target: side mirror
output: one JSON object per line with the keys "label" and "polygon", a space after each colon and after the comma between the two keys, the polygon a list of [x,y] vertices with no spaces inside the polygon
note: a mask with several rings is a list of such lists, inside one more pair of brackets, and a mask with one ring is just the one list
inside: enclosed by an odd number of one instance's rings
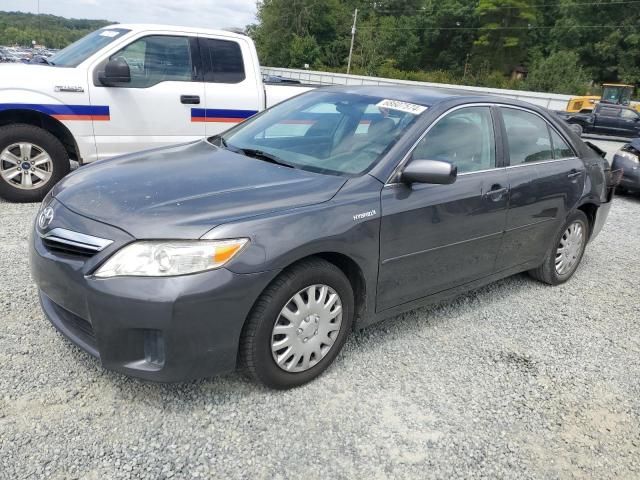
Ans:
{"label": "side mirror", "polygon": [[100,72],[99,77],[98,77],[101,83],[106,86],[115,86],[122,83],[129,83],[131,80],[129,64],[123,58],[119,57],[114,59],[109,60],[105,67],[104,72]]}
{"label": "side mirror", "polygon": [[447,162],[434,160],[421,160],[413,160],[403,169],[401,176],[401,181],[407,183],[450,184],[454,183],[457,177],[457,167]]}

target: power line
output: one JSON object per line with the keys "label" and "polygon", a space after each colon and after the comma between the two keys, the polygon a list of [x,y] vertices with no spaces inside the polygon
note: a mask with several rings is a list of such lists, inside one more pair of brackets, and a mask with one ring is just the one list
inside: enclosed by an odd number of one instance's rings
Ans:
{"label": "power line", "polygon": [[[495,6],[489,10],[522,10],[527,8],[536,9],[554,7],[567,9],[576,7],[589,6],[627,5],[640,4],[640,0],[617,0],[610,2],[580,2],[568,4],[563,4],[553,3],[529,5],[525,7],[509,6]],[[430,8],[426,8],[407,10],[395,9],[373,9],[366,12],[368,13],[427,13],[435,11],[435,7],[433,4]]]}
{"label": "power line", "polygon": [[563,26],[535,26],[531,25],[529,26],[499,27],[464,27],[460,26],[452,27],[403,27],[387,28],[375,26],[362,26],[358,29],[365,30],[382,30],[386,31],[407,30],[467,30],[471,31],[482,30],[533,30],[556,29],[598,29],[609,28],[613,29],[626,28],[630,28],[637,29],[637,25],[585,25]]}

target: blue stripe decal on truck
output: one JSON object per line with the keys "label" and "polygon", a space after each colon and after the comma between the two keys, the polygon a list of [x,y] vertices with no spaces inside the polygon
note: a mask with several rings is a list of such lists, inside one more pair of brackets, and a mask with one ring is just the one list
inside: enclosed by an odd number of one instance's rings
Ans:
{"label": "blue stripe decal on truck", "polygon": [[214,109],[192,108],[191,111],[191,122],[215,122],[234,123],[238,123],[252,116],[258,112],[255,110],[244,110],[222,109]]}
{"label": "blue stripe decal on truck", "polygon": [[34,110],[61,120],[110,120],[110,113],[109,106],[73,105],[49,104],[6,103],[0,103],[0,111],[20,109]]}

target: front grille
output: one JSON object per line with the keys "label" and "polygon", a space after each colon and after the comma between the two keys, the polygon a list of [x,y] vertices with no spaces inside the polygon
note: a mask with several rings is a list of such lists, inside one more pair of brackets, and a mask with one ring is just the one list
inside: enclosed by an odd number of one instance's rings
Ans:
{"label": "front grille", "polygon": [[90,257],[102,250],[112,243],[112,241],[60,228],[55,228],[41,237],[44,244],[49,250],[66,254],[86,257]]}

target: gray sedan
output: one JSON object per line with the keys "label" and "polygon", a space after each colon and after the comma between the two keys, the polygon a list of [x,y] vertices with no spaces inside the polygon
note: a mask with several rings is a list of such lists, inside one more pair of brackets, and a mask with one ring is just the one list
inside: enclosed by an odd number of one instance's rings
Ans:
{"label": "gray sedan", "polygon": [[566,124],[544,110],[518,101],[409,87],[322,88],[284,102],[209,140],[139,153],[81,167],[58,184],[46,198],[35,224],[31,246],[31,265],[45,315],[65,336],[101,361],[104,367],[150,380],[177,381],[216,374],[242,367],[259,381],[273,388],[291,388],[312,380],[333,362],[351,331],[424,304],[442,300],[525,270],[538,280],[555,286],[568,280],[577,269],[588,241],[598,234],[608,214],[613,187],[608,163],[575,135]]}

